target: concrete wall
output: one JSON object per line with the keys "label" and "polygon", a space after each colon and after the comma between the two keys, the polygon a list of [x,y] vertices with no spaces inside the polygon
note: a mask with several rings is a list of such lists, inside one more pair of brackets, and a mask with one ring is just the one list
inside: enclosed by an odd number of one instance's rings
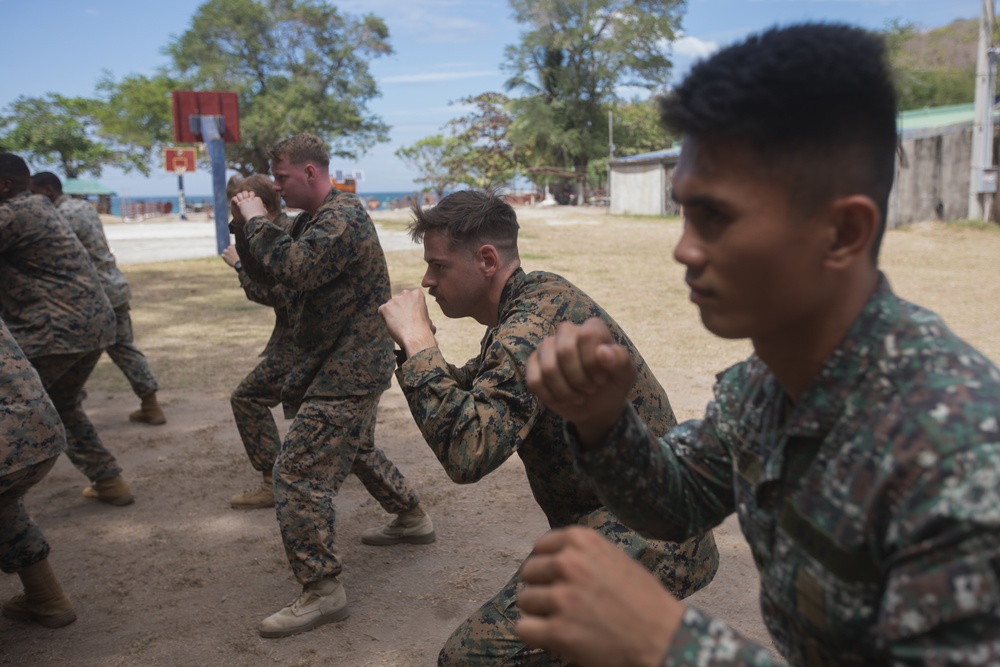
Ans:
{"label": "concrete wall", "polygon": [[902,141],[903,159],[899,161],[896,178],[889,206],[889,227],[896,227],[916,222],[937,220],[952,221],[966,218],[968,214],[968,198],[970,175],[972,124],[968,123],[908,134]]}

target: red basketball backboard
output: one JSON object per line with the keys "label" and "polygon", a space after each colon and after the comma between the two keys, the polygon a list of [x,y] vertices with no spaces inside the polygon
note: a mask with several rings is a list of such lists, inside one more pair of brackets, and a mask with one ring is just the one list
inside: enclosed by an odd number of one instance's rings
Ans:
{"label": "red basketball backboard", "polygon": [[166,171],[175,173],[196,172],[197,153],[195,148],[164,148],[164,163]]}
{"label": "red basketball backboard", "polygon": [[193,143],[205,141],[198,131],[198,124],[193,131],[190,118],[204,115],[223,117],[224,123],[223,140],[227,143],[236,143],[240,141],[238,103],[236,92],[198,91],[172,91],[174,131],[174,140],[178,143]]}

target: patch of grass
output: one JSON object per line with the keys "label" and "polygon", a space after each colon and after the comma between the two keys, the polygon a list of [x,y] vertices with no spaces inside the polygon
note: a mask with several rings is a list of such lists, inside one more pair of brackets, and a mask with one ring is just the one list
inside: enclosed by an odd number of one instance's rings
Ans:
{"label": "patch of grass", "polygon": [[1000,233],[1000,224],[991,221],[963,219],[963,220],[954,221],[946,224],[958,228],[962,228],[995,233]]}

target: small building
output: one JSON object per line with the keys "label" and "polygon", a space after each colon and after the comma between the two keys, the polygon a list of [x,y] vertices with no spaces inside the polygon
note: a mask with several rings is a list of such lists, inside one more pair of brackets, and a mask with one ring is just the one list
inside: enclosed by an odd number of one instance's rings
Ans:
{"label": "small building", "polygon": [[[898,121],[901,150],[888,212],[888,226],[892,228],[920,221],[934,220],[951,221],[967,218],[968,210],[974,107],[973,103],[901,112]],[[679,214],[679,208],[671,197],[671,177],[680,153],[680,146],[649,153],[610,160],[610,212],[616,214],[667,216]],[[989,219],[997,220],[996,202]],[[994,165],[998,151],[994,143]],[[994,115],[994,132],[998,119]]]}
{"label": "small building", "polygon": [[[77,179],[67,179],[63,181],[63,192],[72,197],[92,201],[100,214],[109,214],[111,210],[111,197],[115,196],[117,193],[95,180],[91,179]],[[96,203],[91,199],[96,197]]]}
{"label": "small building", "polygon": [[614,159],[610,161],[609,174],[610,214],[623,214],[662,216],[679,215],[679,208],[671,196],[671,179],[673,170],[680,154],[680,146],[675,146],[665,150]]}

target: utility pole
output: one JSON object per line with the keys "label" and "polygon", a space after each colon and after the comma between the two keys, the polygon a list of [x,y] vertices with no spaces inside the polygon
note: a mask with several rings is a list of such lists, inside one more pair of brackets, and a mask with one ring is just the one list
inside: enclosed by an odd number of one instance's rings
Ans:
{"label": "utility pole", "polygon": [[997,187],[997,170],[993,166],[993,115],[996,62],[997,52],[992,47],[992,40],[994,24],[994,0],[983,0],[978,40],[976,84],[968,210],[968,219],[989,220]]}
{"label": "utility pole", "polygon": [[609,147],[609,157],[607,181],[607,198],[608,204],[610,207],[611,189],[611,177],[612,171],[611,162],[614,158],[614,152],[615,146],[613,140],[613,111],[609,109],[608,114]]}

